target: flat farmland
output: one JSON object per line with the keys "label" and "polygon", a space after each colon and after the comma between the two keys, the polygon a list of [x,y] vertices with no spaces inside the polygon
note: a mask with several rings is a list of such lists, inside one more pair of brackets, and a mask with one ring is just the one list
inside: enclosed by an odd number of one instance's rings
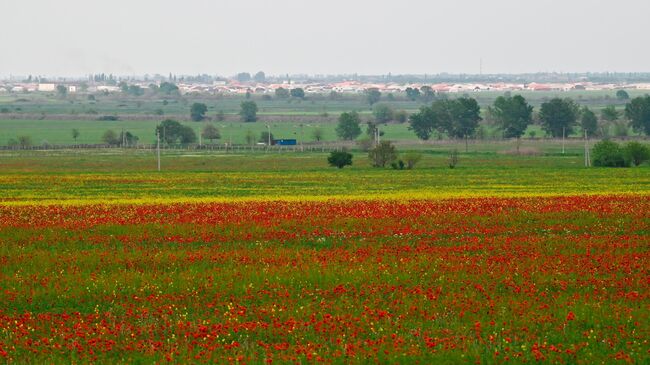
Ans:
{"label": "flat farmland", "polygon": [[97,155],[75,151],[51,153],[2,153],[0,161],[0,359],[12,363],[265,363],[522,363],[539,362],[590,364],[622,361],[641,363],[650,361],[650,283],[650,177],[647,166],[627,169],[580,168],[581,155],[518,157],[495,154],[463,154],[458,168],[448,169],[444,153],[427,153],[415,170],[372,169],[359,153],[350,169],[336,170],[325,167],[325,154],[167,154],[163,160],[166,172],[152,171],[153,155],[131,152]]}

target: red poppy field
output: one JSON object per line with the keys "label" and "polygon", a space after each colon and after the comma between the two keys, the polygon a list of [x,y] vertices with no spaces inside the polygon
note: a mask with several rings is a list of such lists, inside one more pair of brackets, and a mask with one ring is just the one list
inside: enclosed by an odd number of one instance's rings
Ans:
{"label": "red poppy field", "polygon": [[647,196],[603,195],[599,196],[412,200],[328,200],[309,202],[260,201],[223,203],[113,204],[0,206],[0,362],[23,363],[121,363],[304,362],[465,363],[639,363],[650,362],[650,200]]}

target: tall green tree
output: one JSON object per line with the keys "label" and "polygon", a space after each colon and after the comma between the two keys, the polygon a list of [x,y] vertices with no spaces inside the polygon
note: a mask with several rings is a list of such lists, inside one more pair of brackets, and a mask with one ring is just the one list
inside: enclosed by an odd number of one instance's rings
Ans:
{"label": "tall green tree", "polygon": [[643,133],[650,136],[650,95],[645,95],[645,96],[632,99],[625,107],[625,116],[629,121],[631,126],[636,132]]}
{"label": "tall green tree", "polygon": [[539,116],[543,128],[547,133],[556,138],[573,133],[573,129],[576,124],[577,119],[579,115],[579,107],[574,101],[568,98],[564,99],[560,98],[554,98],[549,101],[542,104],[540,109]]}
{"label": "tall green tree", "polygon": [[419,89],[410,87],[407,87],[405,91],[407,98],[413,101],[415,101],[420,97],[420,93],[421,94]]}
{"label": "tall green tree", "polygon": [[240,117],[243,122],[257,122],[257,115],[258,109],[257,104],[253,101],[243,101],[240,106]]}
{"label": "tall green tree", "polygon": [[304,89],[300,88],[293,88],[295,89],[291,89],[290,92],[291,97],[295,98],[304,99],[305,95],[305,93]]}
{"label": "tall green tree", "polygon": [[211,144],[216,139],[220,139],[221,135],[219,129],[214,126],[214,125],[209,123],[204,126],[201,132],[201,135],[203,139],[209,139]]}
{"label": "tall green tree", "polygon": [[170,96],[179,94],[179,88],[174,84],[170,82],[162,82],[157,90],[158,93],[164,95]]}
{"label": "tall green tree", "polygon": [[592,110],[585,106],[582,108],[581,115],[581,128],[586,131],[587,137],[594,136],[598,130],[598,119],[596,115]]}
{"label": "tall green tree", "polygon": [[503,131],[504,138],[521,138],[532,121],[533,108],[526,100],[523,96],[519,95],[513,96],[500,96],[494,101],[491,115],[499,129]]}
{"label": "tall green tree", "polygon": [[205,115],[208,109],[206,105],[203,103],[193,103],[191,106],[190,111],[190,115],[192,120],[195,121],[201,121],[205,119]]}
{"label": "tall green tree", "polygon": [[362,132],[360,126],[360,118],[358,112],[344,112],[339,116],[339,120],[336,129],[336,133],[339,138],[343,140],[353,140],[357,138]]}
{"label": "tall green tree", "polygon": [[601,110],[601,118],[606,121],[609,122],[613,122],[617,121],[620,117],[620,112],[615,109],[617,108],[613,105],[608,105],[610,106],[607,106]]}
{"label": "tall green tree", "polygon": [[289,91],[287,89],[280,87],[275,90],[275,94],[276,98],[281,98],[285,99],[289,97],[290,95]]}
{"label": "tall green tree", "polygon": [[166,119],[159,124],[156,128],[156,132],[159,133],[160,137],[162,141],[168,144],[181,143],[192,143],[196,142],[196,135],[194,131],[191,127],[183,125],[177,121],[170,119]]}
{"label": "tall green tree", "polygon": [[370,106],[371,106],[380,101],[381,97],[381,92],[376,88],[370,88],[365,91],[367,101]]}
{"label": "tall green tree", "polygon": [[450,128],[448,128],[447,132],[451,137],[460,138],[464,138],[466,139],[474,135],[479,123],[482,119],[480,115],[480,107],[475,99],[471,98],[464,97],[453,100],[451,109],[452,115],[452,122]]}
{"label": "tall green tree", "polygon": [[620,100],[628,100],[630,97],[627,91],[621,89],[616,92],[616,97]]}
{"label": "tall green tree", "polygon": [[56,90],[59,96],[63,98],[67,97],[68,89],[65,85],[57,85],[56,88]]}
{"label": "tall green tree", "polygon": [[423,102],[428,103],[432,101],[435,97],[435,91],[429,86],[424,86],[420,87],[421,98]]}
{"label": "tall green tree", "polygon": [[375,105],[373,109],[373,114],[376,123],[381,124],[390,122],[394,116],[394,112],[393,108],[389,105],[384,103],[380,103]]}
{"label": "tall green tree", "polygon": [[433,102],[430,106],[425,106],[420,108],[419,112],[412,114],[409,118],[409,130],[412,130],[421,140],[428,140],[434,132],[442,133],[446,133],[451,129],[452,123],[452,111],[455,101],[444,99]]}

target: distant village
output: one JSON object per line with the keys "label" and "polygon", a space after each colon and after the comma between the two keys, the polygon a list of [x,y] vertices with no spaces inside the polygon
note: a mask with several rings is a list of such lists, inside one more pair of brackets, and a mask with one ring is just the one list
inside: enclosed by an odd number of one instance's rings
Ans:
{"label": "distant village", "polygon": [[275,79],[269,80],[211,79],[173,76],[149,78],[115,78],[111,76],[101,75],[79,80],[56,79],[56,81],[30,77],[19,81],[12,79],[0,81],[0,94],[15,93],[53,93],[65,88],[65,93],[116,93],[124,90],[124,85],[136,86],[145,91],[167,82],[172,83],[177,87],[180,94],[204,94],[208,95],[227,94],[275,94],[277,90],[302,89],[305,94],[328,94],[333,92],[347,94],[360,94],[372,88],[386,94],[395,94],[406,93],[408,89],[421,89],[426,86],[436,93],[458,93],[487,92],[547,91],[565,92],[575,90],[593,91],[627,89],[650,90],[650,81],[638,82],[604,82],[582,81],[548,82],[422,82],[343,80],[330,81],[316,80],[301,80],[293,81],[289,78],[282,80]]}

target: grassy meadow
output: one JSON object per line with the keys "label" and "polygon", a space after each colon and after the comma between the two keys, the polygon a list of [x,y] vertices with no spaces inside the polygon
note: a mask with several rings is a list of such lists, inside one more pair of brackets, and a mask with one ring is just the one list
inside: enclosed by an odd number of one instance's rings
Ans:
{"label": "grassy meadow", "polygon": [[38,363],[361,363],[512,364],[542,362],[584,364],[617,362],[644,363],[650,359],[649,268],[650,166],[614,169],[584,167],[576,145],[564,155],[513,156],[493,151],[461,153],[458,167],[449,169],[445,150],[424,150],[422,160],[413,171],[371,168],[364,153],[355,153],[353,166],[340,170],[326,166],[326,153],[305,152],[231,153],[201,151],[163,151],[163,172],[156,171],[153,151],[125,149],[98,150],[0,151],[0,361],[19,364]]}
{"label": "grassy meadow", "polygon": [[[116,149],[0,150],[0,363],[132,364],[137,363],[280,363],[513,364],[542,362],[580,364],[650,361],[650,164],[629,168],[584,168],[583,140],[569,138],[563,147],[560,140],[523,140],[521,147],[535,154],[514,155],[515,141],[470,141],[467,153],[463,141],[415,142],[404,125],[388,125],[385,138],[394,139],[401,153],[418,151],[423,157],[412,171],[371,167],[367,154],[353,149],[353,165],[340,170],[327,165],[328,153],[290,149],[229,150],[163,149],[159,173],[153,149]],[[2,137],[29,129],[35,138],[64,143],[71,128],[80,127],[80,144],[98,137],[107,127],[123,125],[140,136],[151,135],[156,121],[17,120],[0,121]],[[261,133],[265,124],[228,123],[235,144],[249,126]],[[272,130],[287,134],[297,130],[295,124],[278,122]],[[449,150],[460,150],[458,166],[449,169]],[[327,135],[334,130],[331,123],[322,127]]]}

